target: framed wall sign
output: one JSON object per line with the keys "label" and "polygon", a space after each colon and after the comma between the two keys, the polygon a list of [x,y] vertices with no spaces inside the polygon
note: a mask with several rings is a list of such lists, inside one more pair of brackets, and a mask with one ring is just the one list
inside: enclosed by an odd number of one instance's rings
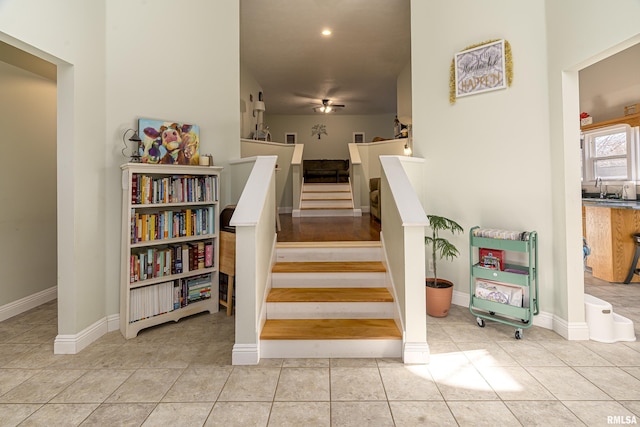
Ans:
{"label": "framed wall sign", "polygon": [[507,40],[492,40],[470,46],[456,54],[451,62],[450,73],[450,104],[455,103],[457,97],[465,96],[504,88],[511,86],[513,78],[513,67],[511,47]]}
{"label": "framed wall sign", "polygon": [[461,52],[455,55],[455,69],[456,97],[466,96],[489,91],[506,88],[504,40],[498,40],[498,41],[486,44],[470,49]]}
{"label": "framed wall sign", "polygon": [[293,132],[289,132],[285,133],[285,143],[290,144],[296,144],[297,142],[297,133]]}

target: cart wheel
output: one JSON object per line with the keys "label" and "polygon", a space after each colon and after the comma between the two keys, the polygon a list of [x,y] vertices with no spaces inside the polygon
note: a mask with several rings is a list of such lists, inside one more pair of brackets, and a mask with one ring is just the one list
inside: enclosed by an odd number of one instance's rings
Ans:
{"label": "cart wheel", "polygon": [[483,327],[485,327],[485,323],[484,319],[483,319],[479,317],[476,318],[476,319],[478,326],[482,328]]}
{"label": "cart wheel", "polygon": [[493,316],[494,314],[495,316],[495,312],[490,311],[489,314]]}
{"label": "cart wheel", "polygon": [[525,324],[529,322],[527,321],[529,320],[521,319],[522,323],[526,323]]}
{"label": "cart wheel", "polygon": [[515,339],[519,340],[523,338],[523,330],[521,328],[517,328],[515,332]]}

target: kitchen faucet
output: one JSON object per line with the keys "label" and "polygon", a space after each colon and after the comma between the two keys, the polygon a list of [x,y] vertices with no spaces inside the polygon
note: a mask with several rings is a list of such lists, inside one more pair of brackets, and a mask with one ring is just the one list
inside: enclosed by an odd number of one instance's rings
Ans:
{"label": "kitchen faucet", "polygon": [[602,187],[603,183],[601,178],[599,177],[597,177],[595,186],[598,187],[599,187],[600,197],[600,198],[604,198],[606,194],[606,190],[605,192],[603,192]]}

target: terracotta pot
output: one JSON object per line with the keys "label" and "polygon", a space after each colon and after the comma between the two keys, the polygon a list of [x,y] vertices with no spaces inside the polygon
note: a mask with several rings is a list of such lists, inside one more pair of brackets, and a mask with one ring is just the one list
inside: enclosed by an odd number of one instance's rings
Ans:
{"label": "terracotta pot", "polygon": [[447,317],[451,305],[453,288],[453,283],[449,281],[441,279],[438,279],[438,289],[429,285],[429,284],[434,282],[434,278],[428,278],[425,280],[426,286],[426,310],[428,315],[434,317]]}

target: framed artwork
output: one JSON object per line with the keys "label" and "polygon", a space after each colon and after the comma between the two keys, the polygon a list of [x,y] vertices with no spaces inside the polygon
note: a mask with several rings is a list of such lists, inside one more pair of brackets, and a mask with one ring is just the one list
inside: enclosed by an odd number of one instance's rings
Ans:
{"label": "framed artwork", "polygon": [[455,97],[461,97],[506,88],[507,82],[505,71],[505,40],[498,40],[496,41],[484,44],[465,50],[456,54],[454,59],[455,79]]}
{"label": "framed artwork", "polygon": [[290,133],[285,133],[285,143],[288,144],[296,144],[297,142],[297,133],[289,132]]}
{"label": "framed artwork", "polygon": [[353,132],[353,140],[352,138],[353,143],[364,143],[365,141],[365,133],[363,132]]}
{"label": "framed artwork", "polygon": [[197,125],[151,119],[141,118],[138,123],[139,135],[142,140],[139,148],[142,163],[171,164],[194,165],[199,165],[199,126]]}

